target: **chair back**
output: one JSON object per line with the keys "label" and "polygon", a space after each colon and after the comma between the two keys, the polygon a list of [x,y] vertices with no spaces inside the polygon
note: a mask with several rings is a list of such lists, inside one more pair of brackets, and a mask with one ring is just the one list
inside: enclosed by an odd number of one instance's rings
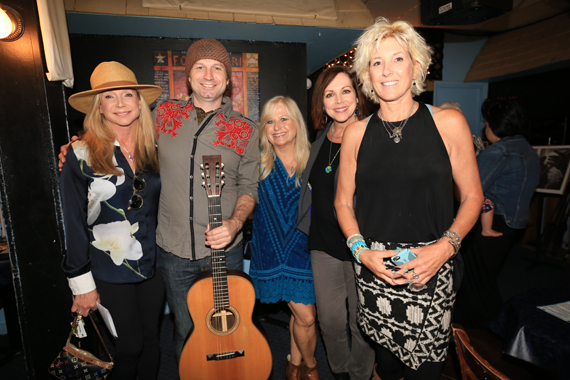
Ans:
{"label": "chair back", "polygon": [[496,369],[481,356],[474,348],[471,344],[467,334],[461,325],[453,323],[452,328],[455,342],[460,363],[461,372],[463,380],[482,380],[486,379],[501,380],[510,380],[510,378],[506,376]]}

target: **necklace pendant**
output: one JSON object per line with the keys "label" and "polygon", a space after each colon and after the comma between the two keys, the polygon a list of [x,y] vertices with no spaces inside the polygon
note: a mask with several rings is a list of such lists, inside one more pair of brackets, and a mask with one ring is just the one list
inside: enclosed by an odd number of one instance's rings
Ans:
{"label": "necklace pendant", "polygon": [[132,162],[134,162],[134,158],[129,152],[129,160]]}
{"label": "necklace pendant", "polygon": [[394,142],[397,143],[398,143],[402,140],[401,139],[399,136],[395,136],[394,138]]}
{"label": "necklace pendant", "polygon": [[331,165],[330,165],[325,168],[325,172],[328,174],[329,173],[331,173],[332,169]]}

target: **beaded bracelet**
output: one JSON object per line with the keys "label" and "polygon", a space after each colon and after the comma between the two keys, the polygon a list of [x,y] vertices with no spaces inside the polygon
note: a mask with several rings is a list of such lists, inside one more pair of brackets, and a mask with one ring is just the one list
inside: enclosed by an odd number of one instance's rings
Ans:
{"label": "beaded bracelet", "polygon": [[360,240],[364,241],[364,239],[362,235],[358,234],[354,234],[350,236],[349,236],[347,240],[347,246],[350,248],[355,241]]}
{"label": "beaded bracelet", "polygon": [[362,264],[359,258],[360,254],[364,251],[369,250],[369,248],[365,245],[361,246],[359,246],[355,251],[355,252],[354,256],[357,262],[357,263]]}
{"label": "beaded bracelet", "polygon": [[364,240],[357,240],[357,241],[353,243],[351,247],[351,250],[354,254],[355,249],[359,247],[360,246],[366,246],[366,244]]}
{"label": "beaded bracelet", "polygon": [[442,237],[447,237],[451,240],[447,241],[453,246],[455,250],[455,254],[450,257],[450,259],[453,259],[458,254],[460,247],[461,249],[461,244],[462,240],[460,235],[455,230],[449,229],[443,233]]}

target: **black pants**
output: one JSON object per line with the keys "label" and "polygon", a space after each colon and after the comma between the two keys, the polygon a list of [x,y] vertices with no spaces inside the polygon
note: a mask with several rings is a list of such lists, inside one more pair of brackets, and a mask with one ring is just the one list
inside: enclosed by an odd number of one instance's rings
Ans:
{"label": "black pants", "polygon": [[154,277],[139,283],[129,284],[114,284],[95,279],[97,290],[100,294],[101,304],[108,309],[113,319],[117,332],[118,337],[115,341],[115,353],[114,360],[115,366],[109,379],[124,380],[155,380],[158,375],[160,353],[159,334],[159,319],[162,312],[165,290],[161,268],[158,268]]}
{"label": "black pants", "polygon": [[497,279],[516,238],[521,230],[510,228],[505,222],[503,216],[495,215],[493,222],[493,229],[504,234],[499,237],[486,237],[481,235],[481,222],[477,222],[469,234],[462,250],[465,267],[464,278],[455,303],[453,321],[459,323],[468,328],[486,328],[490,320],[498,311],[502,303],[501,297],[497,283]]}
{"label": "black pants", "polygon": [[405,380],[439,380],[445,362],[425,362],[416,370],[411,369],[401,362],[399,358],[394,355],[391,351],[376,343],[376,362],[377,360],[376,372],[382,380],[397,380],[402,378]]}

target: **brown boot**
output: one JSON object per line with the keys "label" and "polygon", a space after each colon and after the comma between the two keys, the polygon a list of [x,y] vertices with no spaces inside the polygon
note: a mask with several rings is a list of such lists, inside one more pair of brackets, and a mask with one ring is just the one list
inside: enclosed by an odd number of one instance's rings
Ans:
{"label": "brown boot", "polygon": [[300,368],[302,364],[301,362],[301,365],[295,365],[290,362],[291,358],[290,354],[287,355],[286,374],[286,379],[289,380],[299,380],[300,378]]}
{"label": "brown boot", "polygon": [[315,360],[315,365],[313,368],[309,368],[305,363],[304,361],[303,361],[300,366],[300,380],[319,380],[318,370],[317,369],[316,362]]}

